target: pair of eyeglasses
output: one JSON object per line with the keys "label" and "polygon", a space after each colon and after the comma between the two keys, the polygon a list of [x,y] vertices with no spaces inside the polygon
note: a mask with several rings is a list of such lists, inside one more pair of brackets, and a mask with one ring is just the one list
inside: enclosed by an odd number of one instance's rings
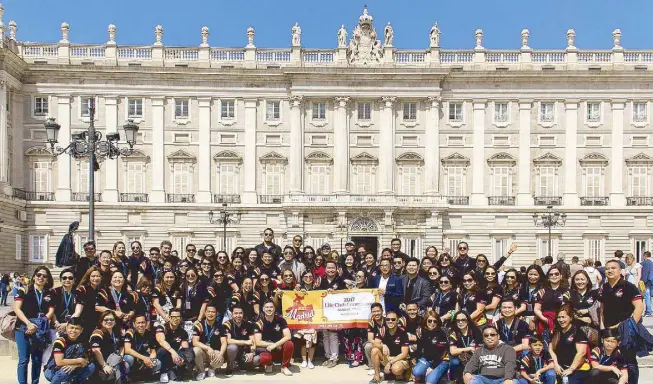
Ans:
{"label": "pair of eyeglasses", "polygon": [[186,277],[189,278],[195,277],[198,275],[194,274],[187,274]]}
{"label": "pair of eyeglasses", "polygon": [[187,249],[186,251],[189,253],[196,253],[196,249]]}
{"label": "pair of eyeglasses", "polygon": [[439,284],[442,285],[446,285],[451,283],[448,281],[440,281]]}
{"label": "pair of eyeglasses", "polygon": [[263,282],[264,281],[268,281],[271,279],[267,278],[260,278],[259,280]]}
{"label": "pair of eyeglasses", "polygon": [[291,252],[284,252],[284,255],[293,255],[293,253]]}
{"label": "pair of eyeglasses", "polygon": [[396,322],[397,320],[397,318],[386,318],[386,322]]}
{"label": "pair of eyeglasses", "polygon": [[270,233],[264,233],[264,236],[271,236],[274,234]]}
{"label": "pair of eyeglasses", "polygon": [[400,265],[404,262],[400,261],[394,261],[393,264],[398,265]]}
{"label": "pair of eyeglasses", "polygon": [[158,253],[150,253],[150,257],[155,257],[155,256],[157,257],[161,255]]}
{"label": "pair of eyeglasses", "polygon": [[202,263],[203,266],[209,266],[212,264],[209,262],[205,262],[207,263]]}
{"label": "pair of eyeglasses", "polygon": [[73,281],[75,279],[74,276],[64,276],[60,279],[63,281],[67,281],[69,280]]}
{"label": "pair of eyeglasses", "polygon": [[242,255],[245,253],[241,251],[237,251],[237,252],[234,253],[238,255]]}
{"label": "pair of eyeglasses", "polygon": [[496,333],[491,333],[487,334],[483,334],[483,337],[486,338],[491,338],[496,337],[499,335]]}
{"label": "pair of eyeglasses", "polygon": [[506,276],[507,281],[509,279],[516,279],[516,276]]}
{"label": "pair of eyeglasses", "polygon": [[437,320],[435,319],[428,319],[427,322],[427,324],[436,324],[437,322]]}
{"label": "pair of eyeglasses", "polygon": [[458,250],[467,250],[467,248],[465,247],[459,247]]}
{"label": "pair of eyeglasses", "polygon": [[487,272],[486,271],[485,276],[496,276],[496,273],[492,272]]}
{"label": "pair of eyeglasses", "polygon": [[487,260],[480,259],[480,260],[475,261],[478,263],[487,263]]}
{"label": "pair of eyeglasses", "polygon": [[560,276],[560,273],[558,272],[553,272],[548,274],[550,275],[548,276]]}
{"label": "pair of eyeglasses", "polygon": [[474,280],[472,279],[464,279],[463,281],[466,283],[474,282]]}
{"label": "pair of eyeglasses", "polygon": [[214,274],[213,277],[216,278],[222,278],[225,276],[222,274]]}
{"label": "pair of eyeglasses", "polygon": [[226,259],[226,256],[218,256],[218,260],[222,260]]}
{"label": "pair of eyeglasses", "polygon": [[429,272],[428,275],[431,276],[436,276],[440,274],[437,272]]}
{"label": "pair of eyeglasses", "polygon": [[291,278],[294,276],[292,275],[283,275],[284,278]]}
{"label": "pair of eyeglasses", "polygon": [[136,246],[130,248],[133,250],[137,250],[141,248],[137,246]]}
{"label": "pair of eyeglasses", "polygon": [[106,318],[102,321],[105,323],[112,323],[116,321],[114,318]]}
{"label": "pair of eyeglasses", "polygon": [[307,251],[303,253],[306,255],[312,254],[311,255],[315,253],[311,251]]}
{"label": "pair of eyeglasses", "polygon": [[179,315],[175,315],[173,316],[169,316],[171,320],[172,319],[179,319],[182,317]]}
{"label": "pair of eyeglasses", "polygon": [[39,273],[38,272],[35,276],[35,277],[40,278],[46,278],[48,277],[47,274]]}
{"label": "pair of eyeglasses", "polygon": [[357,278],[363,278],[366,276],[362,275],[356,275]]}

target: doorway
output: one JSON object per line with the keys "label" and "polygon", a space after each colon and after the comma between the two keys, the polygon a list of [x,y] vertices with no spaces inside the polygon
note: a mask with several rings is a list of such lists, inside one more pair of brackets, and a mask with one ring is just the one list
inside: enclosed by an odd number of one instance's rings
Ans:
{"label": "doorway", "polygon": [[378,257],[378,237],[372,236],[352,236],[351,239],[357,247],[364,245],[367,250],[371,253]]}

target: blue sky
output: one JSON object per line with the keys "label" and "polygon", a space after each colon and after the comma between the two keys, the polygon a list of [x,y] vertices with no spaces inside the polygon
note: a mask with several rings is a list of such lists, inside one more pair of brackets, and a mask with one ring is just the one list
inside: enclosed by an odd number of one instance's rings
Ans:
{"label": "blue sky", "polygon": [[24,41],[53,42],[60,40],[60,23],[66,20],[71,26],[70,39],[72,43],[103,43],[107,41],[107,26],[112,23],[117,26],[117,43],[124,45],[150,45],[154,40],[154,27],[160,23],[164,28],[164,46],[196,46],[201,42],[200,29],[206,24],[211,30],[210,45],[217,47],[243,47],[246,43],[245,31],[251,24],[256,30],[256,46],[266,48],[290,47],[290,28],[297,20],[302,28],[302,46],[309,48],[334,48],[337,44],[336,32],[343,23],[350,34],[366,2],[379,34],[389,20],[395,32],[395,47],[402,49],[420,49],[428,47],[428,33],[434,21],[438,21],[442,32],[441,47],[448,49],[471,49],[474,45],[474,30],[481,27],[484,31],[484,47],[494,49],[515,49],[520,47],[520,31],[527,27],[531,33],[530,46],[536,49],[561,49],[566,47],[566,30],[573,27],[577,33],[576,46],[582,49],[608,49],[612,47],[612,30],[619,27],[623,32],[622,45],[627,48],[644,49],[653,47],[650,18],[653,13],[653,0],[608,1],[604,0],[549,0],[533,1],[521,0],[475,1],[453,0],[446,1],[426,0],[330,0],[326,1],[296,0],[184,0],[2,0],[5,9],[4,23],[14,20],[18,23],[18,39]]}

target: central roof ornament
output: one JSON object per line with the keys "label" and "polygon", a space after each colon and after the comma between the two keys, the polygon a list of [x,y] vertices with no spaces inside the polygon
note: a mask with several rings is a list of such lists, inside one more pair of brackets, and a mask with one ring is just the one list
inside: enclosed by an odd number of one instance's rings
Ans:
{"label": "central roof ornament", "polygon": [[365,6],[362,14],[359,18],[358,24],[354,30],[347,49],[347,58],[349,63],[355,65],[367,65],[381,62],[383,55],[383,51],[381,43],[377,38],[377,33],[373,25],[373,17],[368,12],[367,6]]}

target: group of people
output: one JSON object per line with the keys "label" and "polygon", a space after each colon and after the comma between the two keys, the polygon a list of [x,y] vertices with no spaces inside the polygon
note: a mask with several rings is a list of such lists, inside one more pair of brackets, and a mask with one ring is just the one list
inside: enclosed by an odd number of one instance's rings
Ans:
{"label": "group of people", "polygon": [[[455,256],[428,246],[421,260],[402,253],[400,239],[395,239],[378,256],[348,240],[342,255],[325,244],[317,250],[304,244],[300,235],[283,248],[273,243],[274,233],[269,227],[263,231],[263,243],[251,248],[236,247],[231,254],[208,245],[201,249],[188,243],[184,257],[176,256],[168,240],[146,251],[138,240],[128,245],[117,241],[111,250],[97,251],[95,242],[84,243],[84,253],[56,278],[45,265],[36,268],[28,285],[18,290],[15,299],[18,383],[27,384],[30,359],[32,383],[38,382],[43,362],[45,376],[51,383],[114,382],[158,378],[161,383],[192,377],[196,380],[248,370],[273,371],[273,361],[280,361],[282,374],[291,375],[290,364],[294,356],[306,369],[314,369],[317,346],[323,344],[324,366],[330,369],[341,363],[340,354],[351,368],[366,364],[373,384],[389,378],[437,383],[443,378],[468,383],[492,383],[513,380],[525,383],[554,383],[556,376],[577,384],[591,377],[606,383],[637,383],[636,348],[623,348],[623,337],[635,343],[648,334],[639,327],[645,309],[639,289],[622,277],[622,265],[613,259],[605,264],[606,281],[597,290],[585,269],[570,275],[568,269],[554,263],[545,271],[536,263],[522,270],[502,267],[517,245],[492,265],[484,254],[471,258],[468,244],[460,242]],[[336,330],[290,329],[281,312],[283,291],[335,290],[375,288],[381,300],[371,306],[369,328]]]}

